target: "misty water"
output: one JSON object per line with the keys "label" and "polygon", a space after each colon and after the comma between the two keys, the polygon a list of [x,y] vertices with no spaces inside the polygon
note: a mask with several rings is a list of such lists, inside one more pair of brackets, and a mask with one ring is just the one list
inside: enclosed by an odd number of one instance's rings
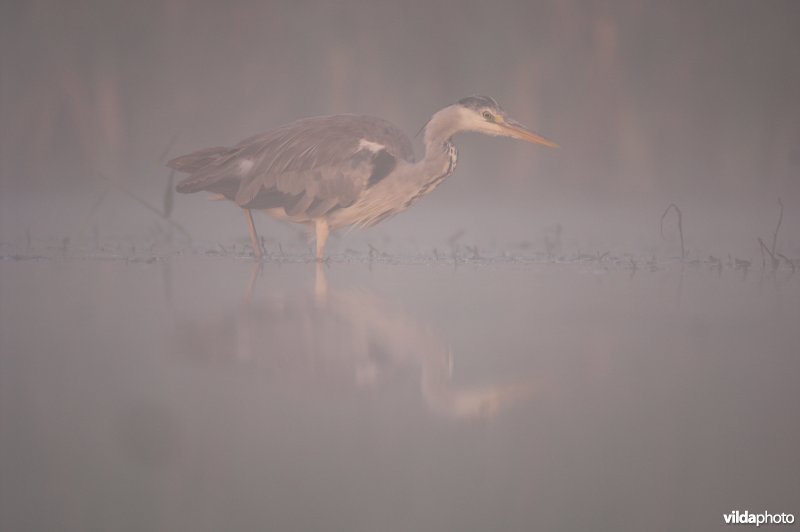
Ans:
{"label": "misty water", "polygon": [[777,512],[797,510],[800,433],[797,421],[800,324],[799,281],[789,270],[736,269],[720,263],[641,262],[637,268],[602,257],[560,262],[553,260],[335,260],[320,266],[301,260],[270,260],[262,264],[246,257],[188,253],[146,258],[7,256],[0,263],[0,324],[5,524],[11,530],[632,530],[723,529],[722,514],[737,509]]}

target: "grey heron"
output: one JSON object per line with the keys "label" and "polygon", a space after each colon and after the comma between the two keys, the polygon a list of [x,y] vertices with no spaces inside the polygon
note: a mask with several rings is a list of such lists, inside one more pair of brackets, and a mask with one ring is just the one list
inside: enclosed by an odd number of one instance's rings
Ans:
{"label": "grey heron", "polygon": [[263,257],[263,250],[254,225],[251,209],[263,210],[275,218],[312,226],[316,233],[316,257],[323,260],[325,244],[331,231],[347,226],[368,227],[407,209],[423,196],[431,192],[454,171],[458,154],[452,140],[455,134],[469,131],[514,138],[554,148],[555,143],[533,132],[508,116],[495,100],[486,96],[470,96],[446,107],[434,114],[424,127],[425,156],[416,162],[410,139],[390,122],[372,116],[338,115],[305,118],[244,140],[232,147],[211,147],[172,159],[166,166],[190,175],[175,186],[179,193],[206,191],[234,202],[244,210],[254,251],[257,257]]}

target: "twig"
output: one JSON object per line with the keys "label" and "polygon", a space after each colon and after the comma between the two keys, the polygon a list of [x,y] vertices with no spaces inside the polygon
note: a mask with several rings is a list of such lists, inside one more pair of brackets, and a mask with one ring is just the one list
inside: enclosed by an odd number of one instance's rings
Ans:
{"label": "twig", "polygon": [[778,198],[779,210],[779,215],[777,223],[773,237],[772,248],[772,254],[774,258],[776,250],[776,246],[778,234],[780,228],[782,223],[783,213],[783,206],[782,202],[780,198]]}
{"label": "twig", "polygon": [[766,251],[769,255],[771,259],[771,263],[774,271],[778,269],[779,264],[779,260],[775,255],[764,243],[762,239],[759,236],[757,240],[758,240],[762,253],[762,270],[766,265],[765,257],[763,252]]}
{"label": "twig", "polygon": [[784,255],[780,253],[776,253],[777,256],[781,258],[789,264],[792,270],[793,275],[796,271],[796,268],[793,260],[790,259]]}
{"label": "twig", "polygon": [[663,223],[665,218],[671,209],[675,210],[677,216],[678,228],[680,238],[681,250],[681,259],[684,260],[686,255],[685,251],[684,242],[684,238],[682,228],[682,213],[680,209],[674,203],[670,203],[662,215],[660,222],[660,229],[661,237],[666,239],[664,235],[663,228]]}
{"label": "twig", "polygon": [[174,200],[174,191],[173,186],[175,170],[171,170],[168,177],[167,184],[163,200],[163,214],[164,218],[169,218],[171,214],[173,208]]}
{"label": "twig", "polygon": [[179,132],[175,132],[169,140],[165,146],[161,154],[158,159],[159,162],[164,162],[171,149],[179,136]]}
{"label": "twig", "polygon": [[472,253],[472,259],[478,260],[482,258],[481,257],[478,250],[478,246],[476,245],[474,246],[466,246],[467,250]]}
{"label": "twig", "polygon": [[380,256],[380,253],[372,244],[368,243],[369,251],[369,257],[370,261],[376,256]]}
{"label": "twig", "polygon": [[465,234],[465,230],[463,228],[458,230],[453,234],[449,237],[448,237],[446,241],[450,246],[454,246],[459,239]]}

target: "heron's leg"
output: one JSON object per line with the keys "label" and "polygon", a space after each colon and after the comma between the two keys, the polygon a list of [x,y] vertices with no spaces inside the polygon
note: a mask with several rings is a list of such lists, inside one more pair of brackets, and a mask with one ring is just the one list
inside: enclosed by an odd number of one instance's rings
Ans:
{"label": "heron's leg", "polygon": [[258,237],[250,209],[245,208],[244,211],[247,219],[248,225],[249,233],[254,251],[257,258],[262,258],[264,254],[260,241],[259,237]]}
{"label": "heron's leg", "polygon": [[326,265],[320,261],[316,262],[315,292],[316,302],[318,306],[324,306],[326,301],[328,290],[328,285],[324,269]]}
{"label": "heron's leg", "polygon": [[263,269],[263,262],[254,262],[249,281],[245,294],[245,300],[244,298],[245,305],[249,306],[252,300],[253,295],[258,277]]}
{"label": "heron's leg", "polygon": [[326,220],[322,219],[317,219],[315,223],[316,235],[316,259],[321,262],[324,258],[324,248],[329,235],[330,229]]}

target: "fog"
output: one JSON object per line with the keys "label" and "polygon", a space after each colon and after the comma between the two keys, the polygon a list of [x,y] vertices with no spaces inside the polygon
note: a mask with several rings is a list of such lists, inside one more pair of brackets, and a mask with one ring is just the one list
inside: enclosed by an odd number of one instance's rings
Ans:
{"label": "fog", "polygon": [[[797,513],[799,426],[790,407],[798,402],[800,219],[800,3],[793,1],[409,1],[29,1],[0,5],[0,528],[12,530],[316,530],[529,530],[536,529],[661,530],[725,528],[721,514],[737,510]],[[421,128],[437,110],[476,93],[494,97],[513,118],[560,145],[557,149],[471,133],[457,135],[458,167],[445,183],[406,212],[366,230],[342,230],[332,236],[325,265],[313,263],[313,242],[302,228],[255,213],[268,257],[254,260],[242,210],[229,202],[176,193],[166,160],[201,148],[230,145],[303,117],[342,113],[379,115],[405,131],[422,157]]]}
{"label": "fog", "polygon": [[[560,150],[548,150],[509,140],[467,135],[458,138],[459,168],[446,184],[408,213],[375,229],[368,237],[434,233],[428,244],[462,229],[478,243],[491,237],[540,241],[544,226],[560,223],[573,247],[597,246],[634,252],[658,244],[657,219],[671,201],[682,208],[686,217],[686,236],[701,254],[722,243],[717,253],[758,254],[756,238],[774,228],[778,197],[787,205],[782,243],[796,254],[800,187],[800,104],[800,63],[796,60],[798,7],[795,2],[535,2],[235,2],[223,8],[214,2],[172,2],[7,2],[3,8],[1,101],[2,235],[4,243],[30,232],[32,238],[73,236],[95,225],[101,237],[140,234],[157,221],[107,181],[120,184],[160,208],[166,182],[165,158],[208,146],[231,145],[248,136],[306,116],[347,112],[380,115],[413,135],[435,111],[469,94],[491,94],[518,120],[560,143]],[[173,214],[198,239],[230,239],[242,233],[240,215],[229,205],[210,204],[197,197],[179,197]],[[267,234],[284,235],[282,225],[263,220]]]}

